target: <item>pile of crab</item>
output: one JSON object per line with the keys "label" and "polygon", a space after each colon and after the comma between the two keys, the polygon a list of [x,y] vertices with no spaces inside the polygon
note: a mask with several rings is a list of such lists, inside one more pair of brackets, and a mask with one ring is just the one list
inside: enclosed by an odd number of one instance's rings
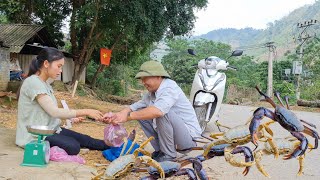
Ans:
{"label": "pile of crab", "polygon": [[[264,100],[271,104],[275,110],[272,111],[264,107],[260,107],[255,110],[251,119],[244,125],[237,126],[228,130],[223,133],[213,133],[209,136],[217,140],[207,144],[204,148],[203,158],[206,159],[212,158],[216,156],[225,156],[226,161],[232,165],[238,167],[246,167],[242,174],[247,175],[251,166],[255,165],[260,172],[266,177],[270,177],[268,173],[265,170],[261,162],[262,158],[264,154],[274,154],[275,158],[278,158],[279,154],[285,154],[283,158],[285,160],[296,158],[299,160],[299,169],[297,175],[302,175],[304,166],[303,162],[307,149],[317,149],[319,136],[317,132],[311,128],[316,128],[316,126],[310,123],[300,119],[290,110],[287,95],[285,98],[286,106],[284,105],[279,92],[275,92],[275,96],[281,104],[277,106],[274,101],[264,93],[256,86],[257,91],[264,97]],[[282,128],[288,131],[292,136],[284,138],[273,138],[273,131],[269,128],[269,124],[278,122]],[[238,153],[242,153],[245,157],[245,161],[240,161],[233,156]],[[304,134],[306,134],[314,138],[315,140],[314,146],[310,144]],[[265,142],[263,149],[257,149],[259,141]],[[255,149],[251,150],[248,146],[244,145],[251,142],[255,145]],[[272,120],[265,123],[261,123],[264,116]],[[217,138],[222,135],[222,138]]]}
{"label": "pile of crab", "polygon": [[[264,154],[274,154],[275,159],[281,154],[285,154],[283,158],[285,160],[296,158],[299,160],[299,170],[297,174],[300,175],[303,173],[303,162],[307,149],[317,149],[319,136],[317,132],[310,127],[316,128],[314,125],[298,118],[290,109],[288,103],[288,98],[285,97],[286,107],[283,103],[278,92],[274,93],[281,105],[276,105],[273,100],[256,87],[257,91],[264,97],[264,100],[271,104],[275,110],[272,111],[264,107],[260,107],[255,110],[251,119],[244,125],[240,125],[229,129],[222,133],[212,133],[208,139],[213,140],[202,147],[203,153],[195,157],[191,157],[180,161],[172,162],[173,161],[158,162],[152,159],[150,153],[142,148],[152,140],[153,136],[139,146],[141,147],[137,149],[131,154],[124,154],[122,151],[120,157],[113,161],[107,166],[105,171],[92,179],[120,179],[132,172],[148,172],[149,175],[140,179],[163,179],[168,177],[186,175],[191,179],[199,179],[203,180],[208,179],[206,172],[201,163],[216,156],[224,156],[226,161],[233,166],[245,168],[242,174],[247,175],[251,167],[255,165],[259,171],[266,177],[270,177],[263,167],[261,161]],[[278,122],[284,129],[290,132],[292,136],[287,138],[273,138],[273,132],[269,126],[273,122]],[[314,146],[310,144],[304,134],[308,135],[315,138]],[[255,149],[251,150],[246,144],[251,143],[255,144]],[[272,120],[265,123],[261,123],[264,116]],[[141,163],[149,165],[149,168],[138,168]],[[258,149],[258,141],[264,142],[264,147]],[[244,157],[244,161],[236,157],[236,154],[242,154]],[[185,166],[191,163],[193,168],[185,168]],[[137,156],[140,151],[145,156]],[[132,141],[136,143],[136,138]],[[131,148],[126,152],[130,152]],[[125,140],[125,146],[127,141]],[[199,150],[199,148],[194,149]]]}

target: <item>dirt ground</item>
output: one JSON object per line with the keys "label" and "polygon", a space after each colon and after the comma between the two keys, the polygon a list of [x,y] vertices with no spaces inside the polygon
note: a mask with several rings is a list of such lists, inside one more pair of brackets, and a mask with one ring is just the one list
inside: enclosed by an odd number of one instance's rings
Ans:
{"label": "dirt ground", "polygon": [[[85,165],[80,165],[76,163],[59,163],[50,161],[46,168],[41,168],[25,167],[19,166],[23,158],[23,150],[17,147],[14,143],[17,112],[17,102],[13,98],[10,102],[8,98],[4,97],[0,99],[0,148],[0,179],[91,179],[95,175],[104,171],[104,166],[98,167],[94,164],[107,164],[109,163],[102,155],[101,151],[82,151],[80,155],[86,159]],[[264,156],[263,161],[266,170],[270,175],[272,179],[319,179],[320,175],[320,162],[319,160],[320,154],[318,149],[306,154],[304,169],[304,174],[301,176],[296,176],[298,169],[298,161],[293,159],[285,161],[280,158],[275,159],[270,155]],[[224,157],[216,157],[202,163],[210,179],[266,179],[257,169],[254,165],[248,175],[244,177],[242,174],[243,168],[234,167],[225,162]],[[63,99],[66,100],[70,108],[92,108],[101,110],[102,112],[117,111],[121,109],[123,105],[116,104],[100,101],[92,97],[83,97],[77,96],[72,99],[70,93],[64,92],[57,92],[56,95],[59,100]],[[222,123],[232,126],[243,124],[252,114],[256,107],[223,105],[220,117]],[[73,130],[86,134],[96,138],[103,139],[103,130],[105,125],[85,121],[85,122],[73,125]],[[293,107],[299,117],[309,121],[319,126],[320,108],[315,108]],[[147,139],[135,121],[124,124],[129,132],[135,128],[139,137],[139,143]],[[288,132],[282,129],[277,123],[270,126],[278,137],[289,136]],[[146,175],[146,173],[132,173],[124,179],[138,179]],[[188,156],[195,156],[202,153],[202,151],[192,151]],[[176,178],[169,179],[187,179],[186,175]],[[266,103],[261,103],[256,106],[262,106],[269,107]],[[314,144],[313,138],[308,138],[310,143]],[[146,150],[152,151],[152,147],[149,145]],[[236,158],[244,158],[240,156]]]}

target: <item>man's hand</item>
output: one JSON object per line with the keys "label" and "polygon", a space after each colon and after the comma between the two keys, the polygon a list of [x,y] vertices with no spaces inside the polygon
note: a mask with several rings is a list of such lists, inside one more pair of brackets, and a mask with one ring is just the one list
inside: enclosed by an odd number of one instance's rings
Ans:
{"label": "man's hand", "polygon": [[111,118],[111,122],[112,124],[116,124],[125,123],[128,119],[128,113],[125,111],[121,111],[119,112],[114,114],[113,118]]}
{"label": "man's hand", "polygon": [[107,112],[109,113],[105,113],[102,118],[102,122],[109,123],[111,123],[112,119],[114,119],[115,114],[111,113],[113,112]]}

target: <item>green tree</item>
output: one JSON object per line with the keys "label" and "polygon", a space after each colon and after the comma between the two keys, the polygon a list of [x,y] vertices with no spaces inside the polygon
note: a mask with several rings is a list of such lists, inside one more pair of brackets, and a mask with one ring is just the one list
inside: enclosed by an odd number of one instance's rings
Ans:
{"label": "green tree", "polygon": [[[38,1],[26,0],[5,0],[0,4],[6,14],[11,22],[22,23],[39,23],[45,25],[54,32],[59,32],[62,20],[66,17],[70,15],[70,32],[71,52],[73,56],[75,64],[73,82],[79,79],[80,75],[88,64],[91,58],[92,53],[100,47],[106,47],[112,49],[115,54],[119,51],[126,55],[125,58],[112,59],[121,62],[133,61],[137,54],[141,54],[147,50],[154,42],[158,42],[164,35],[170,37],[177,35],[183,35],[189,32],[193,28],[195,19],[194,10],[203,8],[207,5],[207,0],[189,0],[181,1],[161,0],[163,1],[153,0],[149,1],[143,0],[134,0],[130,1],[116,0],[53,0]],[[51,33],[56,36],[57,41],[62,37],[57,34]]]}
{"label": "green tree", "polygon": [[99,47],[107,47],[116,51],[125,51],[127,58],[123,58],[117,59],[117,61],[126,60],[131,61],[136,54],[140,54],[147,50],[153,42],[157,42],[166,34],[167,36],[180,35],[187,33],[192,29],[195,18],[193,8],[201,8],[205,6],[207,2],[206,0],[191,1],[191,0],[175,2],[170,0],[162,1],[147,1],[143,0],[125,1],[108,1],[104,0],[90,1],[82,1],[72,0],[71,4],[73,8],[71,15],[70,29],[71,35],[72,53],[75,60],[75,74],[73,81],[79,78],[79,76],[88,63],[90,59],[92,52]]}
{"label": "green tree", "polygon": [[0,7],[1,11],[5,14],[7,18],[9,23],[33,24],[37,24],[46,26],[47,31],[49,32],[49,36],[53,38],[59,47],[65,46],[64,45],[63,37],[64,38],[63,34],[61,30],[62,25],[65,18],[70,12],[70,6],[68,0],[43,0],[39,1],[29,0],[2,0],[0,3]]}
{"label": "green tree", "polygon": [[[183,38],[176,38],[174,39],[170,39],[166,41],[170,49],[170,53],[163,57],[162,62],[168,72],[171,76],[183,89],[187,93],[189,93],[197,67],[197,62],[200,60],[210,56],[217,56],[224,59],[228,57],[231,53],[230,54],[231,48],[228,44],[219,43],[203,39],[189,41]],[[192,56],[187,53],[188,48],[193,48],[198,56]]]}

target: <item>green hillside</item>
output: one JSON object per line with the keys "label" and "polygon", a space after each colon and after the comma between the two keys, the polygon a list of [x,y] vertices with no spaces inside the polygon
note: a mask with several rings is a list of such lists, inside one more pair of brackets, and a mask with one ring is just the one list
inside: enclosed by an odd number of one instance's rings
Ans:
{"label": "green hillside", "polygon": [[316,32],[316,36],[319,37],[320,31],[320,1],[316,1],[313,5],[306,5],[293,11],[289,14],[279,20],[274,21],[267,24],[267,28],[262,30],[250,28],[238,29],[231,28],[214,30],[207,33],[203,35],[194,37],[196,39],[201,38],[229,44],[234,48],[248,49],[244,52],[249,55],[253,55],[257,58],[263,60],[267,58],[268,49],[262,46],[267,42],[273,42],[277,49],[277,54],[276,58],[280,60],[284,53],[289,51],[293,52],[298,45],[299,45],[299,41],[295,40],[299,37],[298,36],[302,29],[297,27],[297,23],[303,23],[309,20],[317,20],[317,23],[309,28],[308,33],[313,36]]}

